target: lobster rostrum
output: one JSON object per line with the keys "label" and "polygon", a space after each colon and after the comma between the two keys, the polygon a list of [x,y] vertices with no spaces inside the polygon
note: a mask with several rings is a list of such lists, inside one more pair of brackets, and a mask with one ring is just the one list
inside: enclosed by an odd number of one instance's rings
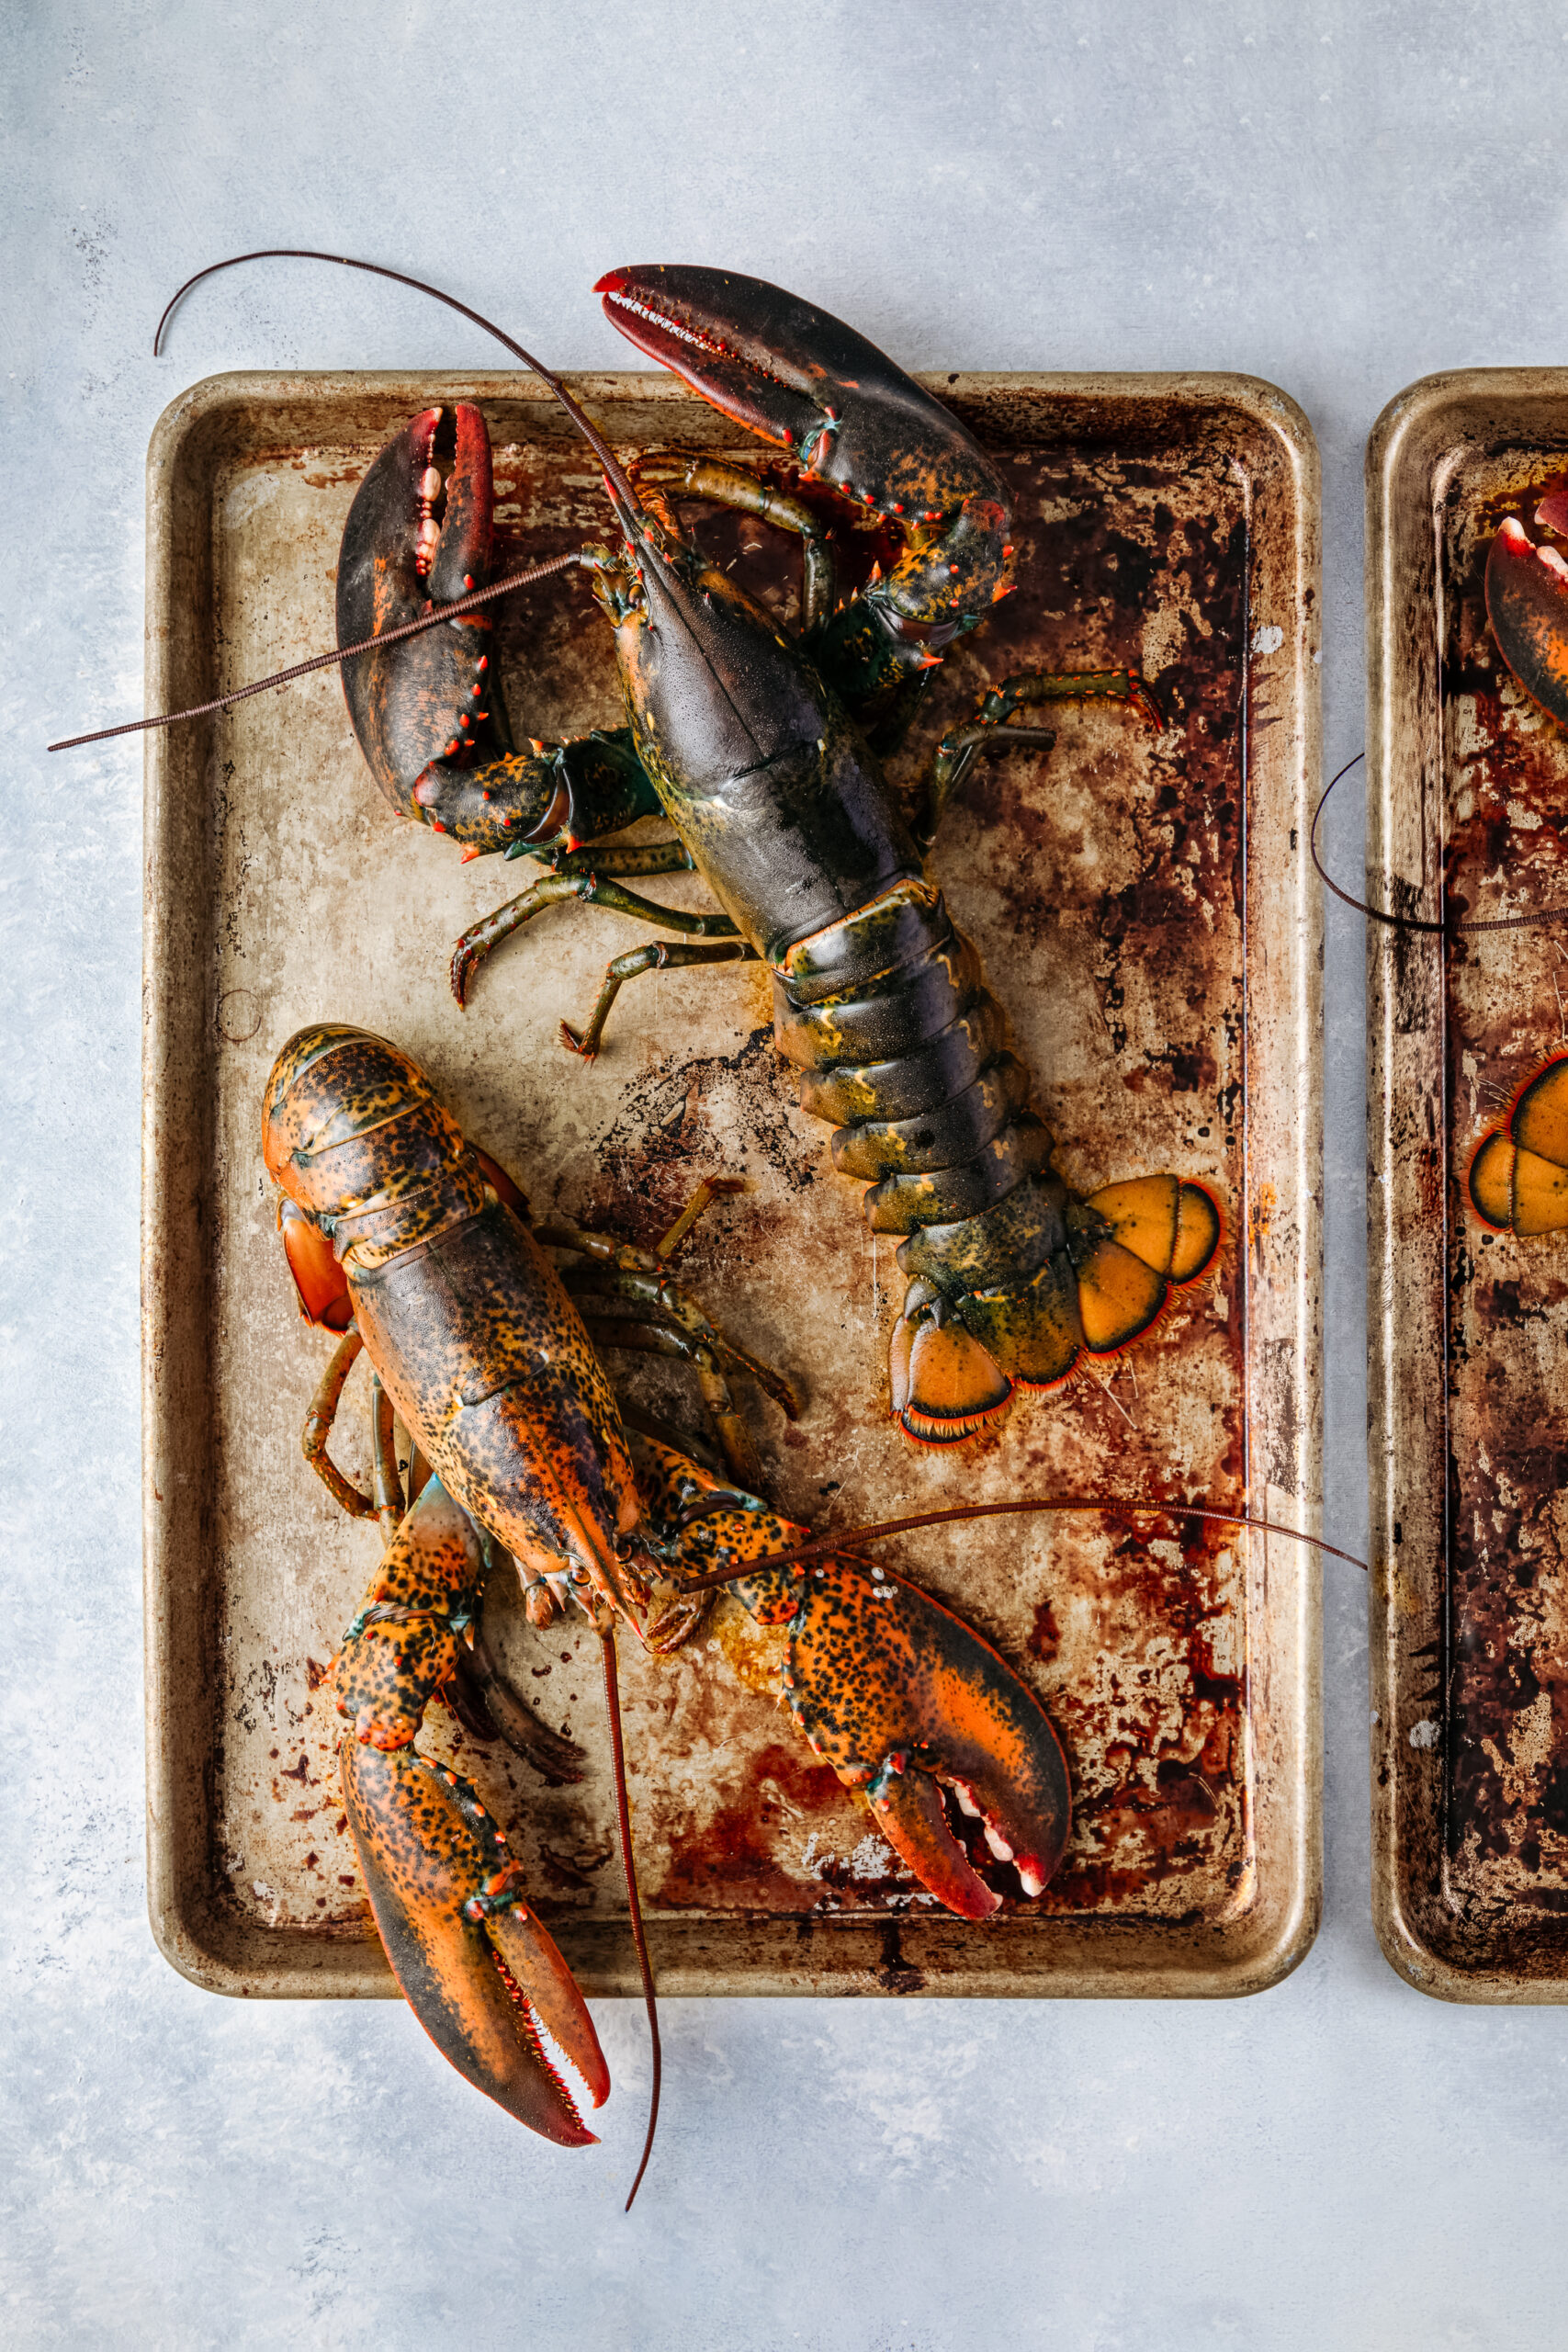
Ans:
{"label": "lobster rostrum", "polygon": [[[609,2078],[581,1994],[531,1905],[502,1833],[459,1776],[423,1758],[414,1743],[432,1697],[443,1695],[482,1736],[499,1731],[548,1779],[573,1776],[577,1752],[537,1723],[495,1671],[479,1630],[485,1582],[503,1553],[518,1565],[535,1624],[578,1604],[605,1634],[623,1618],[654,1653],[688,1639],[712,1600],[694,1580],[721,1570],[754,1618],[784,1630],[784,1697],[803,1736],[845,1783],[863,1791],[888,1841],[941,1902],[966,1917],[986,1917],[1001,1903],[946,1824],[944,1785],[1029,1895],[1040,1893],[1063,1854],[1071,1805],[1065,1761],[1046,1714],[1000,1657],[955,1615],[916,1589],[848,1557],[792,1569],[766,1564],[806,1534],[772,1512],[745,1482],[749,1440],[729,1399],[725,1370],[753,1372],[788,1407],[788,1385],[723,1337],[653,1255],[552,1217],[535,1224],[511,1179],[467,1141],[417,1065],[392,1045],[354,1027],[321,1024],[299,1032],[279,1054],[265,1091],[263,1146],[302,1314],[341,1338],[306,1422],[304,1451],[346,1509],[381,1519],[391,1538],[335,1663],[344,1801],[381,1939],[399,1984],[438,2046],[469,2080],[532,2128],[569,2146],[592,2138],[539,2040],[545,2027],[600,2103]],[[726,1476],[694,1460],[656,1424],[637,1421],[637,1457],[587,1325],[611,1344],[682,1357],[699,1368]],[[375,1495],[362,1497],[333,1465],[325,1447],[345,1376],[362,1348],[376,1374]],[[413,1446],[407,1510],[391,1436],[395,1413]]]}
{"label": "lobster rostrum", "polygon": [[[572,897],[687,935],[615,958],[587,1030],[565,1042],[592,1056],[619,987],[644,970],[761,958],[773,973],[778,1044],[798,1069],[803,1105],[831,1126],[834,1166],[869,1186],[864,1211],[874,1230],[897,1234],[908,1286],[891,1345],[892,1405],[908,1436],[931,1445],[960,1442],[1003,1410],[1018,1387],[1048,1388],[1138,1339],[1214,1259],[1222,1226],[1207,1190],[1169,1174],[1131,1179],[1083,1198],[1066,1184],[975,947],[955,930],[874,747],[897,740],[931,668],[1013,586],[1013,524],[1002,477],[961,422],[851,327],[764,281],[700,267],[613,271],[597,288],[622,332],[791,460],[794,490],[713,457],[653,456],[606,477],[623,547],[581,550],[614,631],[629,725],[568,742],[514,750],[491,659],[489,616],[472,615],[344,667],[349,707],[366,758],[392,805],[478,854],[530,854],[553,871],[457,943],[452,982],[461,1002],[482,956],[549,904]],[[426,410],[381,452],[358,492],[345,529],[337,593],[340,643],[380,634],[484,581],[491,556],[491,481],[488,435],[478,409]],[[946,797],[980,752],[1054,741],[1018,715],[1055,700],[1111,696],[1160,723],[1143,681],[1127,671],[1011,677],[937,749],[922,838],[929,840]],[[679,496],[739,507],[800,535],[806,551],[801,627],[795,639],[678,526]],[[829,534],[807,492],[822,488],[897,535],[897,558],[859,594],[840,594]],[[627,877],[697,868],[724,911],[698,916],[659,906],[624,887]],[[660,809],[679,838],[651,846],[588,847]]]}

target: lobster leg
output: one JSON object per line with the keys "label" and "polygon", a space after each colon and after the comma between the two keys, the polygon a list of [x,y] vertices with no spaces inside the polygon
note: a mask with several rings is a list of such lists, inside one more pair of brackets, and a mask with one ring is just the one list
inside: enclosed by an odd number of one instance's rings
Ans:
{"label": "lobster leg", "polygon": [[580,1033],[562,1021],[560,1037],[569,1049],[588,1060],[596,1058],[610,1012],[625,981],[649,971],[757,960],[756,951],[744,941],[734,939],[709,945],[653,943],[613,959],[607,966],[601,991],[587,1027]]}
{"label": "lobster leg", "polygon": [[1137,672],[1122,669],[1111,671],[1015,673],[985,695],[973,721],[949,730],[939,743],[929,777],[926,818],[917,836],[925,846],[933,839],[951,794],[962,785],[976,757],[1025,747],[1048,751],[1055,739],[1050,730],[1013,723],[1018,710],[1055,703],[1107,700],[1129,705],[1157,731],[1165,726],[1164,717],[1147,684]]}
{"label": "lobster leg", "polygon": [[750,1354],[716,1327],[690,1291],[665,1273],[622,1268],[611,1271],[598,1267],[568,1272],[562,1279],[582,1313],[591,1315],[597,1300],[633,1305],[643,1310],[649,1321],[684,1331],[696,1345],[711,1350],[716,1363],[749,1374],[792,1421],[799,1417],[799,1402],[789,1381],[773,1367]]}
{"label": "lobster leg", "polygon": [[541,2022],[581,2072],[597,2106],[609,2090],[608,2074],[589,2013],[558,1950],[525,1900],[520,1870],[473,1791],[449,1770],[433,1765],[412,1747],[430,1696],[456,1672],[458,1634],[476,1609],[485,1565],[480,1540],[472,1521],[433,1477],[390,1544],[335,1664],[339,1711],[352,1722],[341,1750],[344,1803],[383,1946],[402,1991],[433,2040],[458,2070],[520,2120],[562,2145],[586,2145],[593,2139],[538,2041]]}
{"label": "lobster leg", "polygon": [[404,1498],[396,1457],[393,1406],[378,1375],[371,1375],[372,1459],[373,1494],[384,1544],[390,1544],[404,1515]]}
{"label": "lobster leg", "polygon": [[499,944],[547,907],[568,899],[634,917],[659,927],[704,938],[733,936],[736,926],[724,914],[696,915],[655,905],[596,870],[585,873],[552,875],[540,881],[463,934],[454,949],[450,967],[451,989],[459,1005],[465,1004],[476,968]]}
{"label": "lobster leg", "polygon": [[694,1365],[713,1434],[732,1477],[750,1487],[761,1482],[761,1467],[749,1425],[735,1405],[716,1351],[668,1319],[652,1317],[629,1319],[616,1314],[612,1302],[576,1295],[573,1300],[591,1329],[598,1348],[614,1347],[634,1353],[653,1355]]}
{"label": "lobster leg", "polygon": [[799,536],[803,544],[804,568],[799,627],[807,639],[819,631],[832,616],[837,582],[830,544],[819,516],[804,502],[769,485],[743,469],[702,455],[659,455],[634,461],[629,474],[637,490],[652,492],[649,502],[674,529],[675,518],[669,513],[668,493],[673,492],[746,514]]}
{"label": "lobster leg", "polygon": [[305,1458],[345,1513],[356,1519],[377,1516],[377,1502],[362,1494],[332,1463],[327,1449],[344,1387],[364,1343],[356,1329],[351,1326],[341,1340],[311,1400],[301,1432],[301,1449]]}

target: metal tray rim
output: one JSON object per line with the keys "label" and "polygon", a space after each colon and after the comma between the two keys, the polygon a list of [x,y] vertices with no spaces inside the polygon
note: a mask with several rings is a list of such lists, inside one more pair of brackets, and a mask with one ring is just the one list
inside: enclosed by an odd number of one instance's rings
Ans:
{"label": "metal tray rim", "polygon": [[[1430,1997],[1460,2005],[1568,2003],[1568,1973],[1534,1977],[1454,1955],[1417,1917],[1408,1879],[1408,1814],[1431,1806],[1429,1751],[1416,1750],[1401,1732],[1399,1651],[1401,1620],[1410,1607],[1409,1587],[1394,1566],[1394,1523],[1401,1514],[1399,1468],[1414,1417],[1407,1388],[1402,1388],[1404,1306],[1411,1285],[1408,1235],[1399,1223],[1400,1164],[1393,1119],[1396,1055],[1392,1023],[1397,936],[1384,925],[1368,925],[1368,1260],[1370,1535],[1369,1628],[1373,1921],[1381,1949],[1396,1975]],[[1367,690],[1366,866],[1369,883],[1387,871],[1404,776],[1402,748],[1402,730],[1419,728],[1426,707],[1417,671],[1428,646],[1413,644],[1407,620],[1411,544],[1398,544],[1403,514],[1429,497],[1428,461],[1436,446],[1452,441],[1483,402],[1522,412],[1568,407],[1568,368],[1478,368],[1438,372],[1416,380],[1384,404],[1367,444],[1365,621]],[[1423,609],[1435,608],[1435,567]]]}
{"label": "metal tray rim", "polygon": [[[146,743],[143,1195],[143,1487],[149,1913],[159,1951],[189,1982],[238,1997],[397,1997],[378,1952],[329,1938],[229,1932],[177,1867],[178,1824],[204,1796],[178,1739],[177,1655],[191,1634],[190,1596],[182,1597],[160,1478],[170,1476],[181,1403],[169,1390],[159,1256],[180,1176],[171,1134],[183,1131],[169,1062],[179,949],[177,911],[166,896],[179,796],[170,737],[154,733]],[[1190,1930],[1137,1928],[1145,1954],[1137,1963],[1116,1952],[1132,1923],[1055,1921],[1053,1973],[1010,1969],[1000,1948],[994,1967],[942,1972],[940,1951],[922,1960],[924,1995],[1010,1997],[1227,1997],[1265,1990],[1292,1972],[1310,1949],[1321,1917],[1321,1608],[1316,1558],[1290,1544],[1268,1552],[1270,1613],[1294,1662],[1290,1696],[1270,1719],[1278,1744],[1292,1756],[1296,1804],[1273,1864],[1279,1882],[1256,1906],[1255,1934],[1235,1939],[1218,1962]],[[1100,374],[1013,371],[928,375],[932,389],[953,399],[1012,390],[1088,403],[1176,396],[1223,406],[1268,438],[1293,511],[1288,726],[1269,741],[1269,758],[1288,760],[1290,810],[1305,824],[1319,755],[1320,465],[1311,425],[1294,400],[1265,379],[1220,372]],[[316,400],[333,389],[416,402],[436,397],[543,402],[545,388],[513,372],[234,371],[205,379],[175,398],[158,420],[148,449],[147,693],[152,709],[175,701],[179,567],[169,485],[194,443],[254,401]],[[1295,1492],[1269,1494],[1310,1533],[1320,1524],[1321,1374],[1315,1306],[1321,1262],[1321,893],[1314,875],[1294,875],[1286,899],[1294,1026],[1297,1223],[1303,1242],[1289,1284],[1297,1395],[1307,1408],[1290,1442]],[[720,1984],[702,1958],[705,1942],[722,1940],[724,1923],[695,1920],[649,1923],[662,1984],[670,1994],[890,1993],[874,1928],[836,1930],[838,1948],[855,1956],[829,1976],[806,1963]],[[691,396],[671,377],[628,371],[570,377],[579,397],[682,402]],[[582,1973],[589,1991],[625,1990],[617,1954]],[[288,1956],[246,1947],[314,1944]]]}

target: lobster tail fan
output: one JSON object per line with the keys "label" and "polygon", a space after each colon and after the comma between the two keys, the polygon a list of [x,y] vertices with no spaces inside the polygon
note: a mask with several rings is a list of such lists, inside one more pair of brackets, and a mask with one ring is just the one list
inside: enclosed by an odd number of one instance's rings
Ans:
{"label": "lobster tail fan", "polygon": [[1559,1056],[1542,1066],[1521,1089],[1508,1121],[1508,1130],[1519,1150],[1545,1159],[1559,1169],[1568,1169],[1568,1056]]}
{"label": "lobster tail fan", "polygon": [[1513,1182],[1516,1150],[1505,1129],[1498,1127],[1489,1132],[1474,1153],[1469,1172],[1468,1186],[1472,1205],[1482,1222],[1495,1230],[1509,1230],[1513,1221]]}
{"label": "lobster tail fan", "polygon": [[893,1408],[908,1435],[922,1445],[938,1446],[961,1443],[1005,1409],[1014,1392],[1014,1383],[984,1347],[958,1320],[912,1320],[905,1316],[895,1328],[890,1356]]}
{"label": "lobster tail fan", "polygon": [[1171,1289],[1197,1281],[1212,1262],[1222,1235],[1218,1207],[1204,1187],[1160,1173],[1113,1184],[1092,1196],[1088,1204],[1101,1225],[1078,1261],[1078,1290],[1086,1345],[1093,1354],[1110,1354],[1122,1349],[1151,1328],[1168,1305]]}
{"label": "lobster tail fan", "polygon": [[1200,1279],[1210,1269],[1223,1238],[1223,1221],[1218,1203],[1204,1185],[1185,1180],[1180,1182],[1176,1239],[1168,1276],[1173,1287],[1185,1287]]}
{"label": "lobster tail fan", "polygon": [[1494,1228],[1529,1238],[1568,1227],[1568,1056],[1559,1056],[1536,1071],[1520,1090],[1506,1124],[1484,1136],[1472,1159],[1467,1182],[1472,1204],[1480,1218]]}

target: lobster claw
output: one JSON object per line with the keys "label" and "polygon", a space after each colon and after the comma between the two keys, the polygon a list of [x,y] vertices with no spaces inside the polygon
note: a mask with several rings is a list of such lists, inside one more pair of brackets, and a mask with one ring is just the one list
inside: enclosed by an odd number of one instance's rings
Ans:
{"label": "lobster claw", "polygon": [[[456,838],[473,855],[498,851],[553,830],[563,788],[553,758],[515,754],[492,656],[494,631],[490,614],[482,610],[343,664],[344,696],[361,751],[384,796],[400,814]],[[335,617],[340,646],[388,632],[488,582],[491,559],[493,479],[489,430],[478,407],[459,403],[421,411],[379,453],[358,489],[346,519],[340,552]]]}
{"label": "lobster claw", "polygon": [[793,1622],[784,1677],[786,1700],[805,1737],[848,1784],[863,1787],[885,1837],[928,1889],[959,1916],[978,1919],[996,1912],[1002,1900],[976,1871],[946,1822],[942,1788],[951,1787],[963,1814],[981,1821],[991,1853],[1014,1866],[1026,1895],[1040,1894],[1060,1862],[1070,1826],[1070,1787],[1063,1750],[1043,1710],[998,1654],[962,1620],[918,1588],[872,1576],[840,1558],[810,1577]]}
{"label": "lobster claw", "polygon": [[[367,473],[349,511],[341,547],[336,597],[337,639],[343,645],[393,629],[486,580],[490,562],[493,493],[488,431],[477,408],[461,403],[454,410],[426,408],[386,445]],[[473,687],[483,683],[493,628],[482,613],[343,664],[344,693],[360,748],[383,793],[405,817],[423,817],[413,788],[431,763],[451,757],[475,731]]]}
{"label": "lobster claw", "polygon": [[595,287],[612,321],[638,348],[684,379],[702,397],[871,514],[887,519],[914,540],[888,577],[866,595],[889,634],[926,655],[976,622],[1011,582],[1011,518],[996,469],[962,423],[869,341],[838,318],[764,280],[702,266],[648,265],[607,272]]}
{"label": "lobster claw", "polygon": [[545,2053],[536,2027],[542,2023],[581,2074],[597,2108],[610,2090],[608,2071],[586,2004],[555,1943],[523,1899],[520,1870],[505,1855],[503,1839],[467,1783],[409,1747],[383,1749],[350,1739],[344,1742],[342,1777],[346,1810],[382,1942],[400,1989],[436,2046],[458,2071],[520,2121],[559,2145],[593,2144],[570,2092]]}
{"label": "lobster claw", "polygon": [[[1485,576],[1485,603],[1495,639],[1507,666],[1527,695],[1556,720],[1568,725],[1568,564],[1555,548],[1533,542],[1517,517],[1505,520],[1489,549]],[[1568,498],[1560,495],[1545,499],[1536,511],[1537,524],[1558,532],[1568,532]]]}

